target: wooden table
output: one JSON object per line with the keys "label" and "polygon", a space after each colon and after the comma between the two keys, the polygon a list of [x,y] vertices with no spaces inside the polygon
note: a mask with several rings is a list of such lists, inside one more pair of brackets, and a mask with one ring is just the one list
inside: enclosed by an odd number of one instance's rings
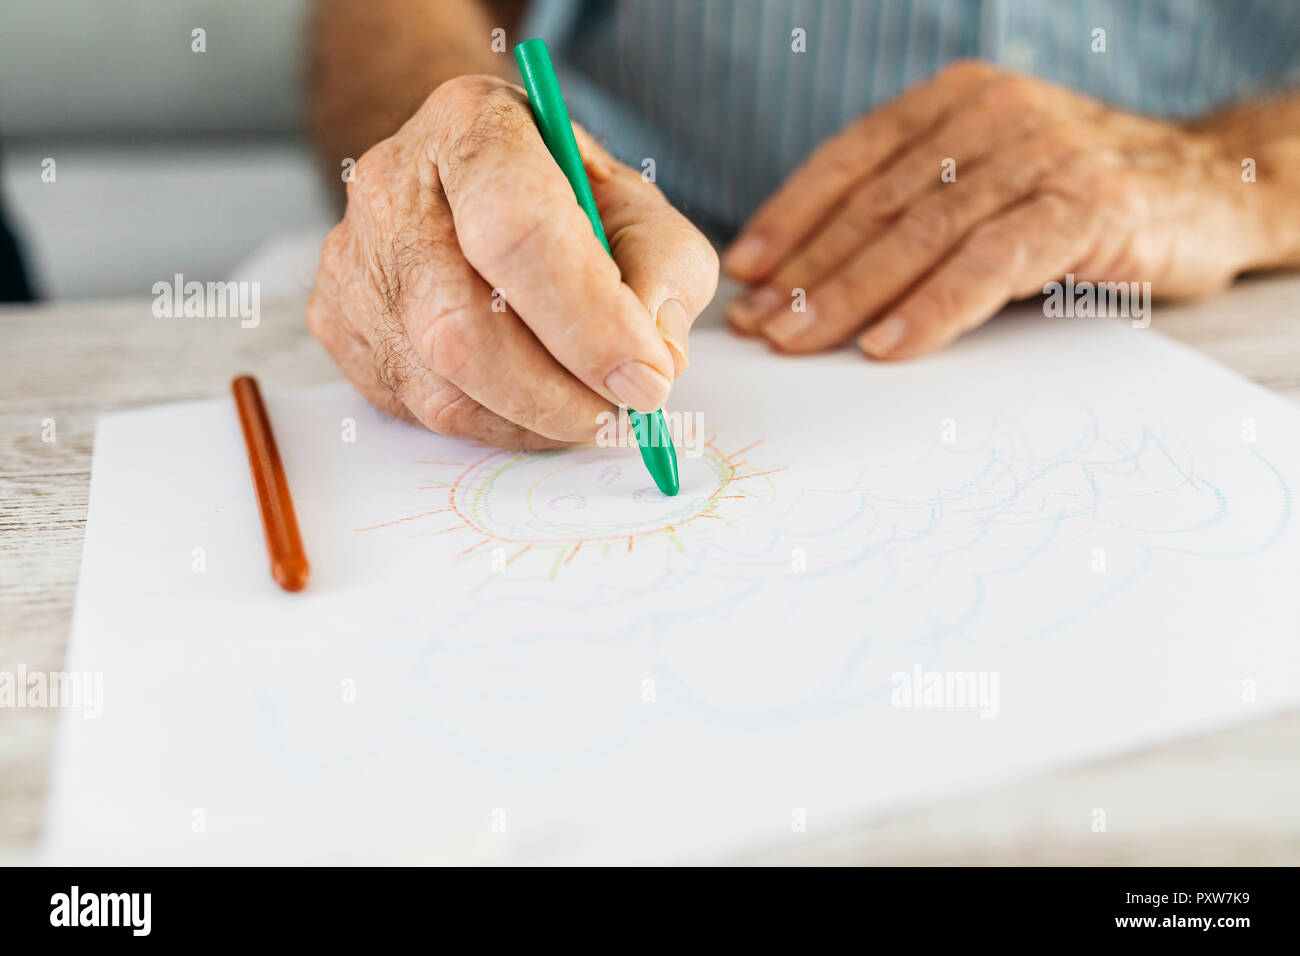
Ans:
{"label": "wooden table", "polygon": [[[0,308],[0,670],[58,671],[63,665],[84,533],[95,417],[104,411],[224,394],[234,371],[252,371],[270,388],[335,381],[338,372],[303,327],[301,300],[264,304],[257,329],[240,329],[237,319],[156,319],[145,301]],[[874,821],[824,843],[810,843],[803,850],[753,856],[761,862],[1227,864],[1300,863],[1300,711],[1075,769],[1055,772]],[[1188,342],[1266,387],[1300,403],[1300,276],[1247,279],[1216,300],[1194,306],[1155,306],[1153,328]],[[51,753],[54,710],[0,709],[0,863],[30,861],[39,835]],[[1091,831],[1092,808],[1106,809],[1107,832]],[[55,441],[42,440],[52,420]]]}

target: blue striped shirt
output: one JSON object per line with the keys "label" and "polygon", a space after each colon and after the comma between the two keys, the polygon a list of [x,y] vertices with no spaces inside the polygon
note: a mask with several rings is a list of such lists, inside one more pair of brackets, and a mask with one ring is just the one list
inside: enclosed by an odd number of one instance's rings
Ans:
{"label": "blue striped shirt", "polygon": [[1076,89],[1120,108],[1174,118],[1188,118],[1260,93],[1300,83],[1300,0],[787,0],[539,0],[530,7],[521,36],[543,36],[552,47],[572,114],[625,162],[642,170],[653,159],[655,181],[692,218],[725,231],[737,228],[815,146],[857,116],[924,80],[954,58],[978,57]]}

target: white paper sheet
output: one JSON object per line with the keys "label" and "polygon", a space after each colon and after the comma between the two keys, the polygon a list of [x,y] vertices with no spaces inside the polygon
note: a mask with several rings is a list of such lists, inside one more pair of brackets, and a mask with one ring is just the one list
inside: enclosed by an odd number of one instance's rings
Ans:
{"label": "white paper sheet", "polygon": [[[314,573],[306,593],[281,593],[270,577],[236,416],[226,398],[103,416],[97,433],[89,519],[68,670],[103,672],[103,717],[63,715],[48,825],[48,857],[56,862],[435,861],[606,862],[702,861],[827,833],[878,811],[1272,712],[1300,701],[1296,643],[1300,544],[1291,491],[1300,481],[1300,411],[1154,332],[1117,322],[1007,317],[930,359],[873,364],[850,352],[793,360],[719,332],[701,332],[670,410],[701,415],[707,448],[682,460],[682,495],[658,496],[633,449],[596,448],[526,457],[437,436],[383,417],[342,385],[267,394]],[[923,688],[969,674],[985,699],[924,695]]]}

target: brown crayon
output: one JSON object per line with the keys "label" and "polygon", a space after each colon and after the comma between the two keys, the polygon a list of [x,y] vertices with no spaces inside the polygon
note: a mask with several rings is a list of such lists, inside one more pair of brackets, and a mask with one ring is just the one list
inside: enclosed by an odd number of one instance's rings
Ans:
{"label": "brown crayon", "polygon": [[310,568],[303,548],[292,500],[271,426],[256,380],[247,374],[232,379],[231,387],[245,439],[251,475],[257,496],[274,579],[287,591],[299,591],[306,586]]}

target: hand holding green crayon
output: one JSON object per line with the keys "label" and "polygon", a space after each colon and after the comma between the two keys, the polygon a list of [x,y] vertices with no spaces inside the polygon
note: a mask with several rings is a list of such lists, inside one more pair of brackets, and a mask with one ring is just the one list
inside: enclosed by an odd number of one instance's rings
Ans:
{"label": "hand holding green crayon", "polygon": [[[613,259],[538,131],[528,99],[513,82],[489,75],[467,75],[443,82],[393,136],[375,145],[358,160],[348,187],[348,213],[327,238],[307,311],[308,325],[351,382],[375,405],[441,433],[506,448],[530,450],[556,448],[597,439],[613,404],[649,413],[662,407],[687,362],[690,324],[715,294],[718,258],[708,240],[639,173],[613,158],[579,128],[575,129],[614,254]],[[635,416],[645,440],[653,440],[654,417]]]}

